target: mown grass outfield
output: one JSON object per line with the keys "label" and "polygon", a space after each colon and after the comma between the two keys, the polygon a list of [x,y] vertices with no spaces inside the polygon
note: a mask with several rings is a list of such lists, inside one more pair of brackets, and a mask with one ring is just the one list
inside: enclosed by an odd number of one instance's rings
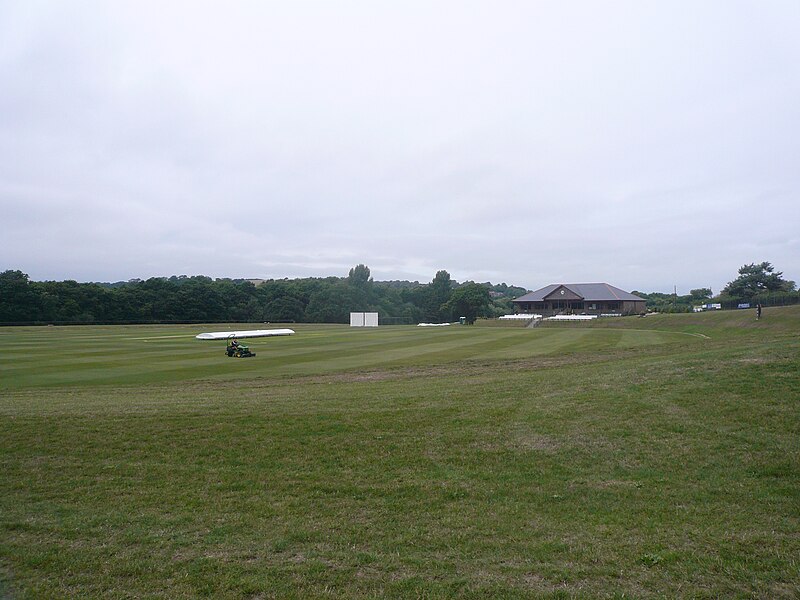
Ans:
{"label": "mown grass outfield", "polygon": [[195,341],[194,334],[230,326],[153,326],[0,328],[0,598],[195,598],[423,597],[498,598],[798,597],[800,586],[800,307],[767,309],[758,323],[752,311],[612,319],[570,326],[351,329],[345,326],[297,325],[295,337],[247,340],[257,357],[238,360],[224,357],[224,343]]}

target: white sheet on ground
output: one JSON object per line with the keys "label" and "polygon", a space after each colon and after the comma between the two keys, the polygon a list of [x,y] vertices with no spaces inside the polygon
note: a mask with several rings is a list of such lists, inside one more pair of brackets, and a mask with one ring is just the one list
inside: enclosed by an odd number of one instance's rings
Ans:
{"label": "white sheet on ground", "polygon": [[230,338],[247,338],[260,337],[285,336],[295,334],[294,330],[286,329],[253,330],[243,331],[235,331],[217,332],[201,333],[194,337],[199,340],[222,340]]}
{"label": "white sheet on ground", "polygon": [[544,320],[572,321],[580,321],[597,319],[597,315],[555,315],[557,316],[550,317]]}

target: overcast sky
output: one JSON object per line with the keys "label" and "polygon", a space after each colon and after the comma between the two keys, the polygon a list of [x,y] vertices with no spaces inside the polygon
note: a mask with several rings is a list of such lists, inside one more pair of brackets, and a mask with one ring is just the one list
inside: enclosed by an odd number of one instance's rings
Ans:
{"label": "overcast sky", "polygon": [[20,269],[35,280],[113,281],[171,275],[266,278],[344,275],[357,263],[367,264],[375,280],[404,279],[428,282],[443,268],[456,280],[503,282],[533,289],[560,282],[607,282],[627,290],[685,292],[702,286],[718,292],[745,263],[769,261],[788,278],[800,282],[800,7],[798,0],[574,1],[276,1],[228,2],[0,0],[0,270]]}

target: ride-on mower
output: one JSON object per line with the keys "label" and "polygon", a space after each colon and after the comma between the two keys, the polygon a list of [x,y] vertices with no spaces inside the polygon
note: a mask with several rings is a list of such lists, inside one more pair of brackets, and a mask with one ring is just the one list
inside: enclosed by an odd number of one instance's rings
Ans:
{"label": "ride-on mower", "polygon": [[228,357],[241,358],[255,357],[256,353],[250,352],[249,347],[241,344],[234,338],[229,338],[227,343],[226,354]]}

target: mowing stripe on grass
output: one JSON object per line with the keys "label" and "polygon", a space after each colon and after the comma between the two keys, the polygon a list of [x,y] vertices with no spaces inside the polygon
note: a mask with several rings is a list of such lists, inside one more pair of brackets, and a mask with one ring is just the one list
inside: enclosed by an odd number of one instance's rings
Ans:
{"label": "mowing stripe on grass", "polygon": [[226,379],[318,374],[369,368],[413,366],[469,360],[501,360],[586,351],[602,352],[607,349],[655,345],[675,340],[674,332],[666,332],[571,328],[529,329],[455,327],[446,329],[424,329],[396,327],[364,331],[341,326],[298,327],[298,334],[290,338],[252,341],[249,345],[256,358],[231,359],[224,356],[224,343],[197,342],[193,337],[195,327],[188,334],[185,327],[171,328],[142,327],[146,335],[130,336],[136,330],[126,326],[124,339],[108,328],[70,328],[60,337],[52,328],[26,328],[20,345],[0,347],[3,369],[0,375],[0,388],[13,389],[35,385],[44,386],[105,384],[214,378]]}

